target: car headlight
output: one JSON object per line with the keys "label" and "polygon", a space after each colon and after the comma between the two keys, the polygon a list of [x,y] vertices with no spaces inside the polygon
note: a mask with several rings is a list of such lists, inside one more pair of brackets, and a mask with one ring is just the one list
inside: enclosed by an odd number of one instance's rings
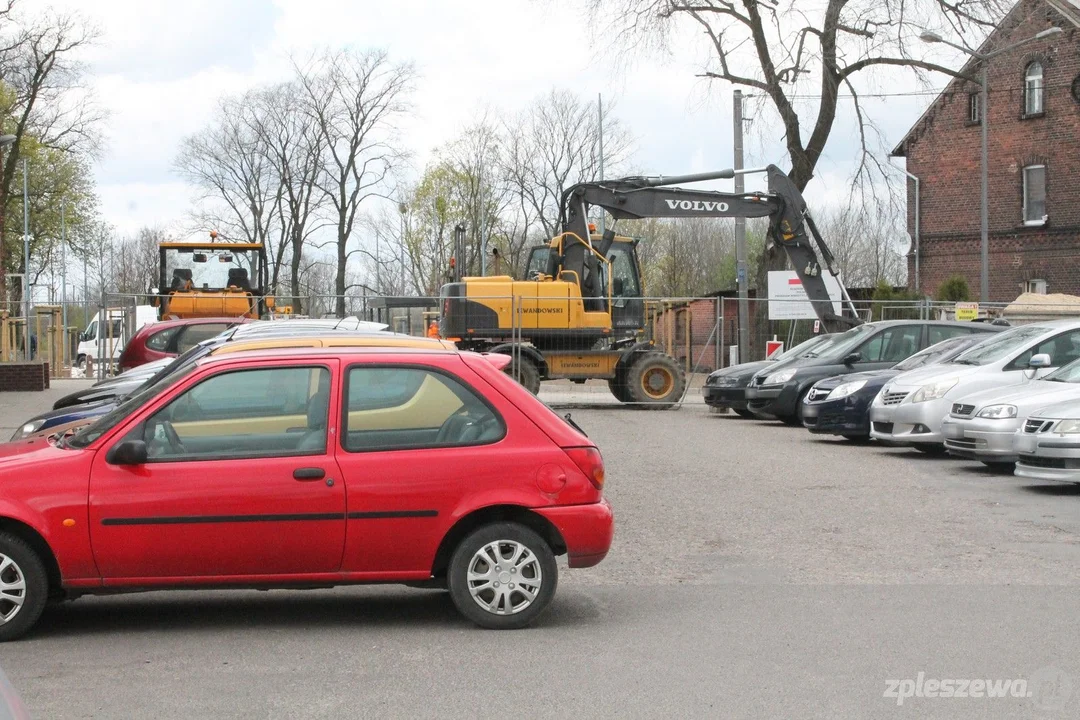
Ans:
{"label": "car headlight", "polygon": [[797,372],[794,370],[787,370],[779,372],[767,376],[764,383],[766,385],[774,385],[786,383],[794,377]]}
{"label": "car headlight", "polygon": [[829,396],[830,399],[837,399],[847,397],[860,389],[866,384],[866,380],[860,380],[858,381],[846,382],[833,389]]}
{"label": "car headlight", "polygon": [[36,432],[44,425],[45,421],[43,418],[26,423],[19,428],[11,438],[12,441],[18,440]]}
{"label": "car headlight", "polygon": [[1062,434],[1080,434],[1080,419],[1067,419],[1061,421],[1055,429],[1055,432]]}
{"label": "car headlight", "polygon": [[946,380],[923,386],[913,394],[911,402],[918,403],[938,399],[946,395],[947,392],[958,383],[959,377]]}
{"label": "car headlight", "polygon": [[988,406],[984,408],[978,413],[977,417],[991,419],[1005,419],[1017,417],[1017,409],[1016,405],[1002,404]]}
{"label": "car headlight", "polygon": [[737,379],[732,376],[729,375],[725,376],[710,376],[707,381],[707,385],[723,387],[727,387],[735,385],[737,383]]}

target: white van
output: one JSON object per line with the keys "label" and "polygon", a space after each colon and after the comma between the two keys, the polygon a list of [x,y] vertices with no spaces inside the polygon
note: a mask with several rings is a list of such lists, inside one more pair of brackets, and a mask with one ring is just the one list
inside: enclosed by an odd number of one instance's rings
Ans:
{"label": "white van", "polygon": [[[99,312],[80,335],[76,358],[76,363],[79,368],[84,368],[88,357],[96,364],[100,359],[99,355],[104,349],[104,357],[109,358],[114,362],[118,359],[129,338],[123,310],[113,309]],[[157,321],[157,309],[149,305],[135,306],[135,320],[133,332],[150,323]]]}

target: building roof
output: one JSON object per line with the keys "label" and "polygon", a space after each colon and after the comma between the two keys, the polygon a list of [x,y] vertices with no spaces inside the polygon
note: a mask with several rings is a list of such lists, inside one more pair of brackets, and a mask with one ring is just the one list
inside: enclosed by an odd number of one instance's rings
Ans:
{"label": "building roof", "polygon": [[[930,104],[890,153],[894,157],[905,157],[908,142],[916,139],[921,132],[933,119],[944,98],[948,97],[958,92],[958,87],[973,77],[979,61],[975,57],[969,56],[964,64],[957,72],[961,77],[953,77],[948,84]],[[1021,8],[1032,5],[1024,0],[1019,0],[1010,10],[997,26],[974,51],[980,55],[989,52],[1018,25],[1028,16],[1021,14]],[[1052,8],[1066,21],[1080,28],[1080,0],[1037,0],[1037,4],[1044,3]]]}

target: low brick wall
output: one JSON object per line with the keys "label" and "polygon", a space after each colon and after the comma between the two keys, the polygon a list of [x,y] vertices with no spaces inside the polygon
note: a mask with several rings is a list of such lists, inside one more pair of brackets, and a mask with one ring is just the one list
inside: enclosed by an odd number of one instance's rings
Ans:
{"label": "low brick wall", "polygon": [[35,363],[0,363],[0,392],[9,391],[41,391],[50,388],[50,378],[49,363],[45,362]]}

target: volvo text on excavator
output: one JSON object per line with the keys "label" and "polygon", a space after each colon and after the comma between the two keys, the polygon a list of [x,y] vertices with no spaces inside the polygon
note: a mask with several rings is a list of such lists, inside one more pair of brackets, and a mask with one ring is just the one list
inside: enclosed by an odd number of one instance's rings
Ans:
{"label": "volvo text on excavator", "polygon": [[668,408],[679,401],[685,390],[685,375],[679,364],[644,337],[647,323],[635,240],[617,235],[612,225],[600,236],[589,231],[588,208],[600,207],[616,221],[621,219],[705,217],[768,217],[770,238],[786,252],[825,331],[831,332],[860,323],[844,289],[844,312],[837,314],[827,291],[815,242],[828,272],[838,277],[834,259],[823,241],[795,184],[777,166],[744,172],[766,172],[768,192],[731,193],[676,187],[672,185],[733,178],[736,170],[671,177],[637,177],[582,183],[571,187],[561,196],[560,235],[531,251],[524,281],[507,276],[465,277],[444,285],[441,292],[440,334],[466,349],[511,354],[513,373],[534,393],[542,380],[564,378],[579,382],[591,379],[606,379],[615,398],[645,407]]}

